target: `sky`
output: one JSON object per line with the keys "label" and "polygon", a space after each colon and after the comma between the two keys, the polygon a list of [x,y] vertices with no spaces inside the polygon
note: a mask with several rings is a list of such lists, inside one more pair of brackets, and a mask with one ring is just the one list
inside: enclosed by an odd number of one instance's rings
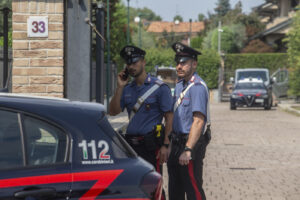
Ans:
{"label": "sky", "polygon": [[[214,14],[214,9],[218,0],[129,0],[130,7],[141,8],[146,7],[152,10],[158,15],[162,17],[163,21],[172,21],[174,16],[178,15],[182,16],[184,21],[189,21],[190,18],[194,21],[198,19],[198,14],[201,13],[207,16],[208,11]],[[248,13],[251,11],[251,8],[256,7],[266,1],[264,0],[241,0],[243,8],[243,12]],[[230,0],[231,8],[240,0]],[[122,0],[127,7],[128,0]]]}

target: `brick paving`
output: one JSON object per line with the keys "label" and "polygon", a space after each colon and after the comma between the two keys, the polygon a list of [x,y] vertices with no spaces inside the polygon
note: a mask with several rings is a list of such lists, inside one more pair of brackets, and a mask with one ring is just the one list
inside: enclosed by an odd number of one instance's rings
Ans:
{"label": "brick paving", "polygon": [[207,149],[204,170],[204,186],[208,200],[253,200],[257,199],[264,200],[300,200],[300,117],[295,116],[284,112],[276,108],[269,111],[261,109],[239,109],[235,111],[230,111],[228,102],[219,104],[212,104],[212,129],[213,135],[212,140]]}

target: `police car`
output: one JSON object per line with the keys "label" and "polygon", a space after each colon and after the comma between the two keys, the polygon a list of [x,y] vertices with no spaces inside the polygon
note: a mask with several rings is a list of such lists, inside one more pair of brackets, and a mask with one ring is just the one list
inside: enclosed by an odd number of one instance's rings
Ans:
{"label": "police car", "polygon": [[140,158],[136,154],[119,134],[115,132],[108,121],[102,105],[94,103],[73,102],[65,99],[31,97],[0,93],[0,199],[103,199],[107,200],[112,199],[136,200],[159,199],[161,194],[162,186],[161,176],[156,172],[150,164]]}
{"label": "police car", "polygon": [[253,78],[249,77],[251,78],[246,78],[241,80],[236,83],[230,98],[230,110],[234,110],[238,107],[263,107],[267,110],[271,109],[272,103],[272,93],[271,88],[266,87],[262,79]]}

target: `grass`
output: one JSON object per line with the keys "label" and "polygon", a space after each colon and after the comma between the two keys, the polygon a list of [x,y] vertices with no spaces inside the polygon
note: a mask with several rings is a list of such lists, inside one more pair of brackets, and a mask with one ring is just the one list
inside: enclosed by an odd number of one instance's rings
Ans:
{"label": "grass", "polygon": [[300,106],[292,106],[292,108],[300,111]]}

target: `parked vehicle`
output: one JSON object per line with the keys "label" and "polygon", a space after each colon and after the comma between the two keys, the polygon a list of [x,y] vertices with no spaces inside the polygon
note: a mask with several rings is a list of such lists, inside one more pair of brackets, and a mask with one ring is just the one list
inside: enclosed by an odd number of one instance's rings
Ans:
{"label": "parked vehicle", "polygon": [[5,93],[0,93],[0,199],[108,199],[160,199],[162,188],[161,177],[150,164],[140,158],[117,132],[111,126],[106,116],[102,105],[94,103],[73,102],[65,99],[43,98],[16,95]]}
{"label": "parked vehicle", "polygon": [[247,78],[242,80],[241,80],[236,83],[230,98],[230,110],[234,110],[238,107],[263,107],[267,110],[271,109],[273,100],[272,97],[272,92],[270,86],[269,88],[265,85],[263,80],[261,79],[257,79]]}
{"label": "parked vehicle", "polygon": [[173,95],[174,95],[174,91],[177,81],[177,77],[176,68],[172,67],[167,67],[161,66],[163,67],[157,67],[156,70],[156,74],[157,78],[163,81],[170,87],[172,94]]}
{"label": "parked vehicle", "polygon": [[263,80],[264,84],[268,87],[274,82],[271,80],[270,81],[269,70],[265,68],[246,68],[244,69],[237,69],[235,72],[235,78],[232,77],[230,78],[232,82],[236,83],[235,84],[242,80],[247,79],[245,78],[259,79]]}

